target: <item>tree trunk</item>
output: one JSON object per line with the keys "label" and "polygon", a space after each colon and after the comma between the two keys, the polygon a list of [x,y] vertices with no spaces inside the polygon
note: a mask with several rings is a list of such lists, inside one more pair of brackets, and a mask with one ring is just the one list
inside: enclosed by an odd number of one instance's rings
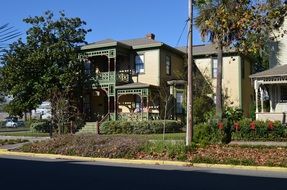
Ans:
{"label": "tree trunk", "polygon": [[221,122],[222,118],[223,109],[222,98],[222,73],[223,55],[223,50],[222,43],[220,42],[218,42],[218,55],[217,60],[218,58],[217,69],[217,78],[216,95],[216,116]]}

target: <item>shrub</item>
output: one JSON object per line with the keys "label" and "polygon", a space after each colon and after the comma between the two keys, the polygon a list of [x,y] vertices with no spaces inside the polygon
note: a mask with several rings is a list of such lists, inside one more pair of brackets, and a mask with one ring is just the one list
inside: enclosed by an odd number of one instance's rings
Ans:
{"label": "shrub", "polygon": [[30,128],[32,132],[41,132],[46,133],[50,132],[51,128],[51,122],[46,120],[41,120],[43,121],[36,121],[32,123],[31,122]]}
{"label": "shrub", "polygon": [[206,121],[206,115],[204,114],[212,112],[214,107],[214,103],[213,99],[207,96],[196,96],[194,100],[193,110],[194,116],[193,114],[194,119],[194,123],[201,123]]}
{"label": "shrub", "polygon": [[[100,133],[103,134],[147,134],[162,133],[163,131],[164,125],[164,121],[160,120],[156,121],[145,121],[141,122],[131,121],[108,121],[103,123],[100,127]],[[172,120],[168,120],[167,122],[166,120],[166,125],[165,132],[167,133],[171,133],[180,132],[182,128],[182,123],[177,121]]]}
{"label": "shrub", "polygon": [[287,138],[287,130],[286,126],[282,124],[278,121],[274,122],[268,121],[253,121],[253,125],[256,127],[253,130],[251,126],[252,119],[246,119],[246,118],[239,121],[240,130],[236,131],[233,127],[233,139],[238,140],[273,140],[280,141]]}
{"label": "shrub", "polygon": [[193,135],[194,142],[202,144],[217,143],[221,141],[222,135],[222,131],[218,129],[217,124],[214,122],[210,122],[212,123],[203,123],[195,125],[194,130],[194,137]]}
{"label": "shrub", "polygon": [[88,134],[73,135],[69,134],[67,135],[60,135],[56,136],[52,139],[45,141],[41,141],[25,145],[19,149],[24,152],[45,153],[59,154],[68,155],[74,155],[92,157],[122,158],[134,158],[137,153],[138,153],[144,142],[140,139],[130,136],[104,136]]}

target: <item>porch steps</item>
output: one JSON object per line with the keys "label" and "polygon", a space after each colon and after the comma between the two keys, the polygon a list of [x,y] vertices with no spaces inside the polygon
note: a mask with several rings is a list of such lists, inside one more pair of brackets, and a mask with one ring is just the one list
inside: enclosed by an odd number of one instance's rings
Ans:
{"label": "porch steps", "polygon": [[81,129],[80,129],[78,133],[97,133],[97,125],[96,127],[97,123],[98,122],[86,122],[85,126]]}

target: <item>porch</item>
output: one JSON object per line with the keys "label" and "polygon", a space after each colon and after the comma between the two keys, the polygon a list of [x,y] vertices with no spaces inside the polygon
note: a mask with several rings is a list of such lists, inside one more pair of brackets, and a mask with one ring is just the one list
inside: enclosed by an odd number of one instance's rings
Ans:
{"label": "porch", "polygon": [[249,76],[253,81],[255,93],[255,105],[256,119],[265,121],[266,120],[275,121],[279,121],[286,124],[287,102],[287,64],[282,66],[278,66],[268,70]]}

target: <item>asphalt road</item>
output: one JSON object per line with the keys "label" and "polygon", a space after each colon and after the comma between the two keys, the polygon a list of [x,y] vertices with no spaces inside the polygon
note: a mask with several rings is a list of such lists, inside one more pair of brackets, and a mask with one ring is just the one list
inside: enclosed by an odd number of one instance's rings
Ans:
{"label": "asphalt road", "polygon": [[214,169],[187,167],[163,166],[127,165],[96,162],[87,162],[63,160],[51,160],[47,159],[4,156],[0,156],[0,189],[3,190],[23,189],[28,190],[35,189],[40,190],[51,189],[87,190],[91,189],[96,190],[169,190],[173,189],[176,190],[186,189],[191,190],[249,190],[287,190],[287,173],[264,172],[241,170]]}

